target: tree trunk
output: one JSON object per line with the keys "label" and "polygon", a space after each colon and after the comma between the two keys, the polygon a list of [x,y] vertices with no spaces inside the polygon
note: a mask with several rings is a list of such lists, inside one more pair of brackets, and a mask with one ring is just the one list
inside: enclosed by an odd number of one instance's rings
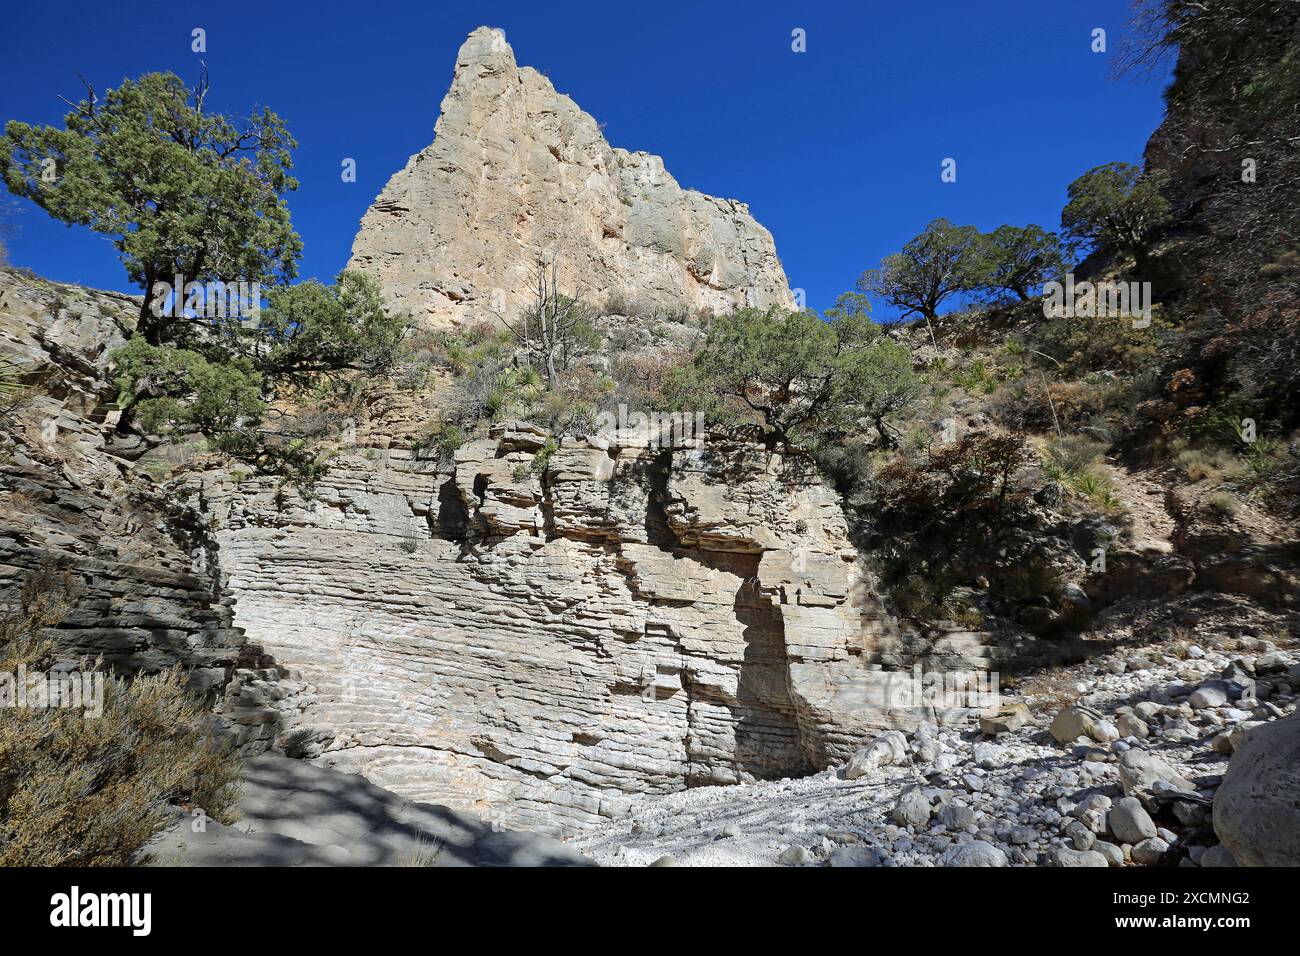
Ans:
{"label": "tree trunk", "polygon": [[895,447],[895,441],[892,435],[890,435],[885,424],[882,416],[877,416],[874,421],[874,426],[881,440],[881,447],[887,449]]}
{"label": "tree trunk", "polygon": [[144,283],[145,293],[138,316],[136,333],[142,335],[147,343],[151,345],[159,345],[159,324],[152,311],[153,290],[157,280],[156,273],[150,268],[146,268],[144,276]]}
{"label": "tree trunk", "polygon": [[932,344],[936,350],[938,350],[937,341],[931,322],[931,316],[927,311],[924,315],[929,333],[932,341]]}

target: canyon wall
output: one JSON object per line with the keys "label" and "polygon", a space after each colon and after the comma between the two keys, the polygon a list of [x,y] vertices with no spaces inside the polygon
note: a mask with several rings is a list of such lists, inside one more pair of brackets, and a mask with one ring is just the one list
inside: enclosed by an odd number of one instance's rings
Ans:
{"label": "canyon wall", "polygon": [[288,496],[258,478],[207,484],[206,495],[229,589],[238,599],[238,623],[312,688],[289,749],[368,778],[407,797],[468,809],[516,826],[551,832],[573,831],[624,812],[632,797],[697,786],[803,774],[849,756],[872,728],[914,723],[920,712],[888,708],[885,675],[872,655],[897,637],[858,567],[837,498],[799,462],[719,439],[693,439],[664,446],[647,430],[563,441],[539,472],[533,463],[547,436],[526,423],[503,423],[441,465],[400,449],[357,449],[340,457],[311,500]]}
{"label": "canyon wall", "polygon": [[638,795],[812,772],[846,758],[875,728],[914,725],[923,712],[890,701],[891,671],[953,651],[900,633],[884,611],[850,543],[838,496],[820,482],[807,462],[722,438],[641,427],[564,440],[547,456],[547,434],[526,422],[499,423],[448,461],[428,460],[410,449],[411,408],[379,402],[309,497],[180,445],[140,454],[139,439],[116,434],[109,357],[131,324],[139,300],[0,272],[0,347],[26,367],[36,388],[15,419],[0,467],[0,601],[9,609],[33,574],[68,571],[73,585],[69,612],[56,634],[61,660],[99,657],[122,673],[153,672],[179,663],[246,755],[273,749],[356,773],[410,798],[474,811],[515,827],[569,833],[622,814]]}
{"label": "canyon wall", "polygon": [[158,484],[149,469],[171,467],[162,455],[134,463],[119,456],[112,442],[117,413],[113,405],[116,390],[109,381],[110,353],[123,343],[140,306],[137,298],[41,280],[0,268],[0,358],[17,365],[29,389],[25,400],[5,414],[4,442],[0,443],[0,615],[18,612],[24,590],[55,593],[68,610],[54,631],[56,660],[63,666],[99,660],[122,674],[153,673],[178,665],[186,670],[191,688],[205,699],[247,753],[272,748],[282,727],[281,714],[305,688],[268,658],[234,622],[234,599],[224,588],[217,545],[195,505]]}

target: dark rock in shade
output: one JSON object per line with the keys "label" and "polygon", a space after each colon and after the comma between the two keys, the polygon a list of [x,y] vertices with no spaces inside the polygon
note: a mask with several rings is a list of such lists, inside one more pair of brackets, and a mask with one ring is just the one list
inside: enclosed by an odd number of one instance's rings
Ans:
{"label": "dark rock in shade", "polygon": [[880,867],[888,864],[888,857],[880,851],[873,848],[860,846],[845,846],[839,847],[832,851],[828,860],[829,865],[833,867]]}

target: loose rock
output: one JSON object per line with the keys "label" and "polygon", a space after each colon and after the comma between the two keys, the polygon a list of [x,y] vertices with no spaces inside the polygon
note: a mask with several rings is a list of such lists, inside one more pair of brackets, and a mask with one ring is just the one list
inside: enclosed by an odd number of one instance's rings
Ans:
{"label": "loose rock", "polygon": [[1156,827],[1150,816],[1136,797],[1125,797],[1115,802],[1107,817],[1110,832],[1123,843],[1136,844],[1146,839],[1156,837]]}
{"label": "loose rock", "polygon": [[945,851],[940,857],[937,865],[947,867],[1004,867],[1010,864],[1004,851],[990,843],[980,840],[952,847]]}

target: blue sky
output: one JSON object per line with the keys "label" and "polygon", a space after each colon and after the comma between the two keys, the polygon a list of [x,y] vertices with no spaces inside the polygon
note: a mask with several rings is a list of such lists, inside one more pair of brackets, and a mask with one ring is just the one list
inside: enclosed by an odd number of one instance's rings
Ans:
{"label": "blue sky", "polygon": [[[211,108],[238,114],[265,103],[285,118],[299,143],[294,168],[302,186],[288,199],[304,243],[303,277],[330,278],[344,265],[361,215],[393,173],[429,142],[460,42],[478,24],[503,27],[520,63],[536,67],[602,123],[611,145],[659,153],[683,186],[742,200],[774,235],[788,276],[818,311],[936,216],[989,229],[1003,223],[1057,225],[1067,183],[1091,166],[1114,160],[1137,161],[1162,112],[1163,78],[1113,80],[1112,66],[1129,13],[1129,0],[863,0],[855,2],[549,3],[335,2],[49,2],[7,9],[0,44],[0,118],[54,124],[67,110],[57,97],[78,98],[78,71],[100,89],[153,70],[171,70],[191,81],[205,59],[212,78]],[[34,205],[20,202],[4,237],[12,262],[55,279],[133,292],[107,238],[54,222]],[[193,27],[206,29],[208,51],[200,57],[189,49]],[[357,183],[341,182],[342,158],[357,159]],[[1107,29],[1108,53],[1091,52],[1092,30]],[[957,159],[957,182],[941,182],[941,162]],[[792,52],[791,31],[806,30],[807,53]]]}

